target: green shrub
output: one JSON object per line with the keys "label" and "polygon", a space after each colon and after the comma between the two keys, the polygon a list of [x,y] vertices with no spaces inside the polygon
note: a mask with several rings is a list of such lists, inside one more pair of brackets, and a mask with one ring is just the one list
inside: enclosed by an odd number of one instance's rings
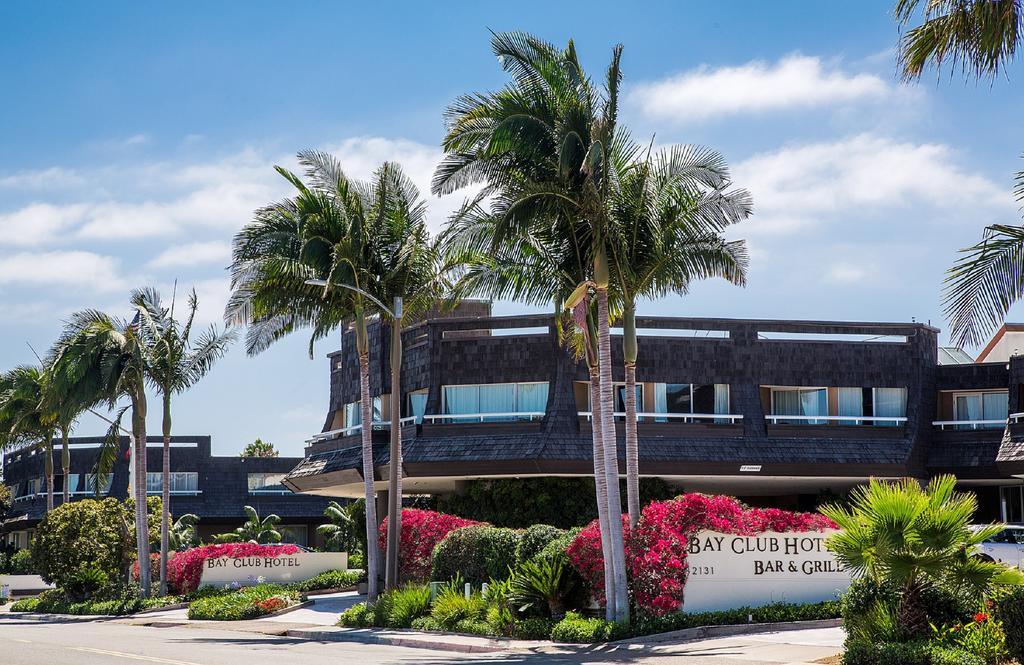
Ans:
{"label": "green shrub", "polygon": [[358,603],[343,611],[339,618],[338,625],[344,627],[368,627],[372,626],[373,620],[373,614],[366,602]]}
{"label": "green shrub", "polygon": [[755,608],[743,607],[729,610],[689,613],[685,612],[669,614],[661,617],[639,614],[633,619],[632,634],[638,636],[711,625],[735,625],[748,623],[748,617],[752,618],[752,623],[769,623],[831,619],[840,617],[840,601],[825,601],[820,603],[802,604],[776,603]]}
{"label": "green shrub", "polygon": [[476,635],[490,636],[494,634],[489,624],[484,620],[468,618],[458,621],[455,625],[453,631],[459,633],[464,633]]}
{"label": "green shrub", "polygon": [[78,600],[68,595],[64,590],[54,589],[45,591],[36,598],[19,600],[12,605],[11,611],[80,615],[121,615],[132,614],[140,610],[164,606],[177,602],[178,598],[171,596],[147,599],[142,599],[137,588],[129,586],[109,586],[99,591],[96,599]]}
{"label": "green shrub", "polygon": [[473,593],[469,597],[465,597],[457,582],[444,586],[438,593],[431,609],[430,615],[443,630],[453,630],[460,621],[467,620],[483,621],[486,619],[487,603],[479,593]]}
{"label": "green shrub", "polygon": [[88,566],[75,571],[65,585],[64,590],[73,597],[80,599],[89,598],[101,589],[109,584],[109,576],[102,570],[93,566]]}
{"label": "green shrub", "polygon": [[556,642],[577,643],[591,643],[608,641],[611,637],[615,622],[597,618],[587,618],[575,612],[569,612],[562,620],[555,624],[551,631],[551,639]]}
{"label": "green shrub", "polygon": [[39,603],[40,602],[38,598],[26,598],[13,602],[10,608],[10,612],[37,612]]}
{"label": "green shrub", "polygon": [[534,558],[548,558],[565,555],[567,549],[583,529],[579,527],[570,529],[548,542]]}
{"label": "green shrub", "polygon": [[520,537],[516,552],[516,562],[520,563],[531,560],[535,557],[552,541],[564,534],[564,530],[545,524],[534,524],[525,529]]}
{"label": "green shrub", "polygon": [[[281,585],[262,584],[257,586],[243,588],[230,594],[201,598],[190,603],[188,610],[188,618],[225,621],[245,620],[260,617],[301,601],[300,593]],[[268,607],[265,602],[271,599],[279,599],[279,607]]]}
{"label": "green shrub", "polygon": [[578,585],[578,579],[572,576],[567,557],[563,555],[554,557],[526,561],[520,564],[513,575],[508,600],[519,613],[526,614],[531,613],[558,619],[565,615],[567,600]]}
{"label": "green shrub", "polygon": [[34,574],[35,569],[32,562],[32,557],[31,550],[27,549],[22,549],[15,552],[9,556],[6,563],[6,567],[8,574],[15,575],[27,575]]}
{"label": "green shrub", "polygon": [[1006,647],[1011,657],[1024,664],[1024,586],[1015,586],[1007,589],[995,602],[995,615],[1002,624],[1006,639]]}
{"label": "green shrub", "polygon": [[290,588],[302,592],[308,592],[326,589],[344,588],[353,587],[365,578],[365,574],[360,571],[348,571],[335,570],[331,571],[327,571],[307,580],[290,584]]}
{"label": "green shrub", "polygon": [[946,647],[939,645],[933,645],[930,649],[931,665],[986,665],[985,660],[979,656],[959,648]]}
{"label": "green shrub", "polygon": [[[849,634],[867,641],[902,641],[907,637],[899,624],[898,611],[901,596],[899,587],[891,583],[879,584],[866,576],[854,580],[848,590],[842,595],[841,602],[844,625]],[[976,603],[967,595],[954,593],[932,585],[924,588],[919,595],[919,607],[928,623],[938,626],[968,623],[976,610]]]}
{"label": "green shrub", "polygon": [[348,562],[348,567],[351,569],[365,569],[365,559],[362,552],[349,553]]}
{"label": "green shrub", "polygon": [[862,640],[848,640],[845,646],[842,661],[843,665],[930,665],[931,659],[929,643],[920,641],[900,643],[890,642],[874,642]]}
{"label": "green shrub", "polygon": [[390,628],[407,628],[411,627],[413,620],[430,613],[431,603],[431,591],[429,585],[422,585],[410,584],[388,593],[391,597],[389,612],[384,622],[384,626]]}
{"label": "green shrub", "polygon": [[441,629],[439,625],[431,616],[423,616],[413,620],[411,627],[412,629],[422,631],[440,631]]}
{"label": "green shrub", "polygon": [[547,618],[535,617],[530,617],[516,621],[513,630],[513,636],[519,639],[538,640],[545,640],[550,638],[555,622]]}
{"label": "green shrub", "polygon": [[478,585],[492,578],[504,580],[515,563],[515,554],[519,538],[519,532],[509,529],[479,525],[454,529],[434,548],[433,559],[432,579],[436,581],[447,581],[459,576],[471,583]]}

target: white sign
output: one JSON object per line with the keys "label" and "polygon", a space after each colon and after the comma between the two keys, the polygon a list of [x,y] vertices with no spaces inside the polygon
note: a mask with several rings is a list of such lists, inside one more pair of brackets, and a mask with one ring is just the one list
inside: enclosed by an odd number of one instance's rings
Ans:
{"label": "white sign", "polygon": [[272,583],[288,583],[302,581],[331,570],[347,570],[348,553],[327,553],[299,551],[293,554],[282,554],[277,556],[227,557],[206,559],[203,564],[200,586],[208,585],[221,586],[234,582],[243,585],[252,585],[263,582]]}
{"label": "white sign", "polygon": [[746,606],[754,607],[777,602],[808,603],[834,599],[849,586],[851,578],[825,546],[825,540],[834,530],[822,532],[766,532],[752,536],[743,536],[707,531],[700,532],[689,541],[688,550],[689,576],[684,589],[684,611],[691,612],[731,609]]}

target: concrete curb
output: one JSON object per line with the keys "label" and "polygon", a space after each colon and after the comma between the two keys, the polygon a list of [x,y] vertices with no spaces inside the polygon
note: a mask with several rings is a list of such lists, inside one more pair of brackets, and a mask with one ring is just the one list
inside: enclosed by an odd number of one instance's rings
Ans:
{"label": "concrete curb", "polygon": [[[288,630],[285,635],[302,639],[325,642],[352,642],[448,651],[464,653],[496,653],[525,648],[527,644],[536,646],[549,643],[533,642],[525,642],[521,645],[514,640],[495,639],[446,633],[434,633],[366,628],[354,628],[328,627],[317,629],[296,629]],[[454,637],[457,641],[451,641]]]}

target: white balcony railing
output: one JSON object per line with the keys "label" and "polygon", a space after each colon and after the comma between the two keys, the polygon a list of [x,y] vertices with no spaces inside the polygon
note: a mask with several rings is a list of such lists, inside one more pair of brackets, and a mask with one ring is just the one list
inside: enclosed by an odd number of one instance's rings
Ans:
{"label": "white balcony railing", "polygon": [[856,416],[787,415],[779,414],[769,414],[764,417],[769,424],[801,424],[822,425],[827,424],[876,425],[900,425],[907,422],[907,417]]}
{"label": "white balcony railing", "polygon": [[[636,412],[637,422],[649,420],[665,422],[676,420],[684,422],[708,422],[734,424],[743,419],[743,415],[735,414],[677,413]],[[589,411],[582,411],[577,414],[586,418],[588,422],[592,420],[593,414]],[[614,418],[625,418],[626,412],[613,412]]]}
{"label": "white balcony railing", "polygon": [[1019,412],[1008,415],[1008,419],[1011,424],[1017,424],[1021,422],[1024,417],[1024,412]]}
{"label": "white balcony railing", "polygon": [[1004,419],[985,419],[983,420],[967,420],[945,421],[933,421],[932,425],[942,430],[948,429],[961,430],[994,429],[999,429],[1005,426],[1008,420]]}
{"label": "white balcony railing", "polygon": [[[335,438],[339,438],[351,435],[362,431],[362,423],[344,428],[335,429],[317,434],[306,440],[307,444],[314,443],[325,440]],[[373,421],[372,424],[373,429],[390,429],[391,421]],[[414,424],[416,420],[415,415],[399,419],[400,428],[410,424]]]}
{"label": "white balcony railing", "polygon": [[492,412],[488,413],[446,414],[432,414],[423,416],[424,421],[430,422],[432,424],[447,422],[487,422],[488,420],[495,421],[509,421],[524,420],[528,421],[539,420],[543,418],[545,414],[544,412]]}

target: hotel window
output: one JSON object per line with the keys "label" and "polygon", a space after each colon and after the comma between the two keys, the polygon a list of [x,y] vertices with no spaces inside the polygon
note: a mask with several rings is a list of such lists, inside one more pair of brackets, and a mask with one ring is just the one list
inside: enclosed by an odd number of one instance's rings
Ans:
{"label": "hotel window", "polygon": [[[96,474],[90,473],[85,475],[85,491],[90,494],[95,494],[96,488]],[[100,493],[102,495],[108,494],[111,487],[113,478],[112,474],[106,474],[104,481],[101,486]]]}
{"label": "hotel window", "polygon": [[422,390],[413,391],[408,394],[408,415],[415,417],[416,424],[421,424],[426,410],[426,405],[428,397],[428,390],[424,389]]}
{"label": "hotel window", "polygon": [[65,480],[65,485],[69,490],[73,494],[80,493],[79,488],[79,484],[80,474],[69,474]]}
{"label": "hotel window", "polygon": [[1006,523],[1017,524],[1024,522],[1024,488],[1019,485],[1014,486],[1000,487],[1001,520]]}
{"label": "hotel window", "polygon": [[[724,415],[730,413],[730,393],[728,384],[682,384],[654,383],[654,413],[679,414],[720,414]],[[671,421],[667,418],[655,419],[659,422]]]}
{"label": "hotel window", "polygon": [[[362,415],[361,402],[357,401],[345,405],[345,427],[354,427],[362,423]],[[373,398],[372,405],[372,417],[374,422],[379,422],[382,416],[381,403],[381,396]]]}
{"label": "hotel window", "polygon": [[784,424],[825,424],[827,420],[815,420],[813,416],[828,416],[828,400],[826,388],[771,388],[771,414],[779,416],[801,416],[801,418],[787,419],[779,419],[774,422]]}
{"label": "hotel window", "polygon": [[248,487],[248,492],[252,494],[261,493],[272,493],[291,494],[290,490],[281,483],[286,474],[282,473],[249,473],[247,477]]}
{"label": "hotel window", "polygon": [[[907,388],[873,388],[872,393],[872,403],[874,417],[901,418],[906,417],[907,403]],[[897,426],[901,424],[897,421],[876,421],[875,425],[888,426]]]}
{"label": "hotel window", "polygon": [[[959,393],[954,395],[954,421],[999,421],[977,426],[983,428],[1002,429],[1008,414],[1008,391],[992,391],[984,392]],[[973,425],[958,426],[958,429],[973,429]]]}
{"label": "hotel window", "polygon": [[305,547],[308,543],[308,528],[304,525],[279,525],[276,529],[281,535],[281,543],[293,544]]}
{"label": "hotel window", "polygon": [[[525,382],[519,383],[479,384],[467,385],[443,385],[443,412],[448,415],[499,413],[545,413],[548,395],[548,382]],[[488,421],[515,420],[515,416],[498,416],[484,419]],[[461,422],[458,418],[450,422]]]}
{"label": "hotel window", "polygon": [[[198,491],[198,472],[172,472],[170,475],[169,491],[172,493],[190,493]],[[152,494],[160,494],[162,491],[162,472],[150,472],[146,474],[147,489],[147,493]]]}

